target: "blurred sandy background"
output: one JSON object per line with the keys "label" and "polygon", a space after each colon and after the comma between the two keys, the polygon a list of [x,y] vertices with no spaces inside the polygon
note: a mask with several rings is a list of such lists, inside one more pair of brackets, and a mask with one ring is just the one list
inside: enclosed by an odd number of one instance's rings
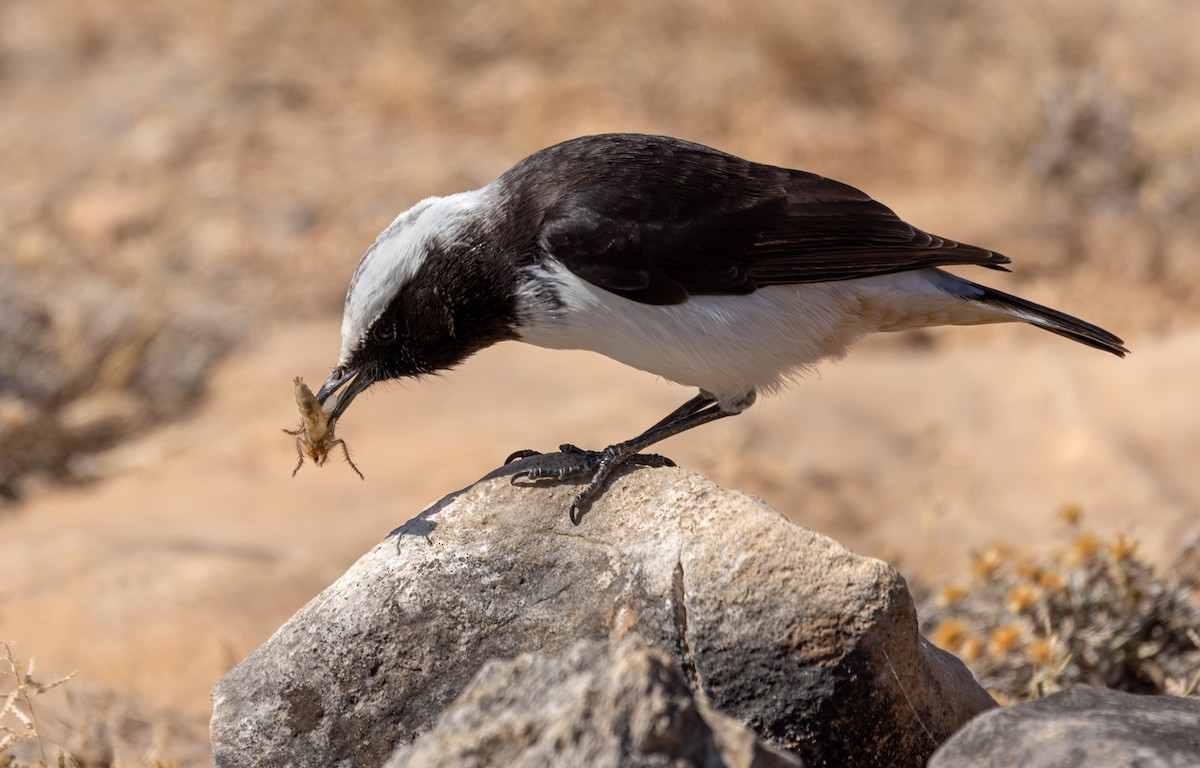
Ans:
{"label": "blurred sandy background", "polygon": [[919,227],[1011,255],[1016,272],[978,279],[1081,316],[1125,336],[1135,355],[1123,362],[1028,328],[952,329],[870,341],[849,359],[740,417],[667,442],[662,451],[723,484],[762,496],[794,520],[897,563],[910,580],[932,582],[961,570],[969,552],[996,537],[1036,548],[1058,507],[1078,503],[1094,527],[1135,534],[1164,568],[1197,535],[1200,320],[1200,6],[1186,2],[1053,1],[585,2],[381,0],[166,3],[147,0],[3,0],[0,14],[0,634],[49,675],[80,670],[73,683],[43,698],[46,729],[96,766],[118,759],[205,766],[209,686],[366,549],[429,502],[484,475],[516,448],[552,449],[563,440],[596,447],[635,435],[691,393],[593,356],[501,345],[442,378],[383,389],[357,403],[340,427],[367,479],[363,483],[337,460],[293,478],[291,376],[319,383],[335,361],[343,289],[362,250],[398,212],[423,197],[482,185],[534,149],[578,135],[615,130],[673,134],[765,162],[809,169],[861,187]]}

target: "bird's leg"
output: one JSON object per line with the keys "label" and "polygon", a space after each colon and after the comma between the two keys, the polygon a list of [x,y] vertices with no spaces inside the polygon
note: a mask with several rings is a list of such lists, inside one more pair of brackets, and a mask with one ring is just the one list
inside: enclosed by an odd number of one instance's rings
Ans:
{"label": "bird's leg", "polygon": [[[702,390],[698,394],[645,431],[648,432],[684,417],[688,416],[706,406],[716,402],[717,398],[710,393]],[[674,462],[665,457],[657,456],[632,456],[628,461],[648,466],[674,466]],[[592,455],[598,457],[600,452],[584,450],[571,444],[562,444],[559,448],[560,452],[585,456]],[[542,455],[539,451],[524,448],[509,455],[504,464],[537,455]]]}
{"label": "bird's leg", "polygon": [[704,390],[700,390],[698,394],[645,431],[649,432],[670,423],[688,416],[717,401],[715,396]]}
{"label": "bird's leg", "polygon": [[714,404],[662,425],[657,426],[630,440],[610,446],[598,454],[598,459],[583,470],[592,470],[591,480],[573,499],[568,512],[572,522],[578,525],[582,516],[582,507],[590,504],[612,472],[635,457],[641,450],[660,441],[701,425],[733,414]]}
{"label": "bird's leg", "polygon": [[563,446],[569,452],[582,454],[578,462],[557,469],[533,468],[515,473],[512,480],[522,479],[536,480],[549,478],[559,480],[590,474],[591,480],[573,499],[569,512],[572,523],[579,524],[582,514],[582,508],[591,502],[612,472],[635,457],[642,450],[660,441],[706,423],[740,412],[754,402],[754,393],[750,392],[738,401],[724,407],[710,393],[702,392],[665,418],[633,439],[612,445],[600,452],[580,451],[572,446]]}

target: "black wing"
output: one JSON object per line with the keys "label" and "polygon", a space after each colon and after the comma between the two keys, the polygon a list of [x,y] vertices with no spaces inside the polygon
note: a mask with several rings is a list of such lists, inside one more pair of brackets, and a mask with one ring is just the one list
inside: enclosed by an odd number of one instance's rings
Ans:
{"label": "black wing", "polygon": [[590,137],[550,148],[514,168],[514,173],[540,155],[559,153],[550,163],[560,174],[555,202],[549,207],[538,234],[538,248],[588,282],[628,298],[651,304],[683,303],[690,295],[747,294],[762,286],[844,280],[942,265],[973,264],[999,269],[1010,260],[1000,254],[937,237],[911,227],[884,206],[853,187],[809,173],[752,163],[702,146],[663,137],[623,136]]}

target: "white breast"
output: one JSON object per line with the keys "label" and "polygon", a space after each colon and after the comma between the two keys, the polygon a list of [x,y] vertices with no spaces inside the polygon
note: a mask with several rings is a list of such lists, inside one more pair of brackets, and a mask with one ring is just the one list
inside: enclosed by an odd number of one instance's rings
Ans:
{"label": "white breast", "polygon": [[521,340],[546,348],[591,350],[683,385],[699,387],[721,397],[735,397],[753,390],[770,394],[822,360],[842,357],[856,340],[869,333],[945,324],[968,324],[1006,319],[948,292],[948,282],[959,279],[934,269],[845,281],[766,287],[744,296],[697,296],[679,305],[656,306],[625,299],[583,281],[557,262],[550,261],[530,271],[531,278],[554,280],[562,307],[550,307],[531,289],[523,290],[519,304]]}

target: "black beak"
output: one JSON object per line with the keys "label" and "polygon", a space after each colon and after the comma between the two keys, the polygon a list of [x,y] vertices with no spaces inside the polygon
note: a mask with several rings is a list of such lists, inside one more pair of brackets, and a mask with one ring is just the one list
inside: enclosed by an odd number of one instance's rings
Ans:
{"label": "black beak", "polygon": [[338,396],[335,405],[329,412],[329,420],[333,421],[340,417],[356,396],[367,389],[375,380],[371,367],[367,366],[352,368],[338,368],[333,370],[316,395],[318,401],[323,405],[328,398],[340,389],[345,388]]}

